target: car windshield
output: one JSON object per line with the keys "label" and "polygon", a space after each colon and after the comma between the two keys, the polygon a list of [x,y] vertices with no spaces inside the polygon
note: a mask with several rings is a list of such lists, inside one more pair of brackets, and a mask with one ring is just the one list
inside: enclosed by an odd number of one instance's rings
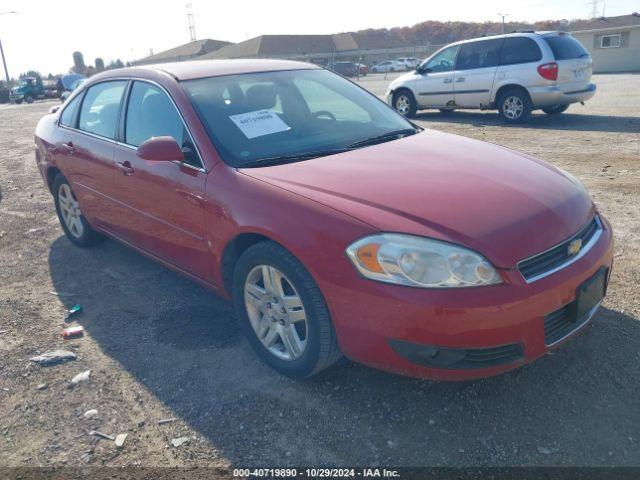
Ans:
{"label": "car windshield", "polygon": [[331,72],[321,69],[266,72],[213,77],[184,81],[183,86],[194,107],[225,162],[233,166],[253,166],[294,161],[318,157],[395,139],[418,131],[410,123],[381,101],[356,85]]}

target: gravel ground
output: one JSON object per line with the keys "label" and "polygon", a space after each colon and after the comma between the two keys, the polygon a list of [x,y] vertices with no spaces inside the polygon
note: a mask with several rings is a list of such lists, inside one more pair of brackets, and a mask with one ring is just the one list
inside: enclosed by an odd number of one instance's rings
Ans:
{"label": "gravel ground", "polygon": [[[32,146],[35,123],[55,102],[0,107],[0,297],[0,464],[7,466],[41,466],[124,465],[202,467],[312,465],[478,466],[527,465],[640,465],[640,299],[640,76],[636,75],[594,76],[600,90],[593,100],[554,118],[537,113],[526,126],[505,127],[493,112],[422,113],[417,120],[421,125],[505,145],[540,157],[571,172],[585,183],[600,208],[612,223],[616,234],[615,265],[607,299],[589,328],[559,350],[533,364],[499,377],[468,383],[435,383],[396,376],[345,362],[307,381],[293,381],[279,376],[258,361],[239,332],[229,304],[191,282],[110,240],[90,250],[75,249],[64,237],[55,216],[52,199],[37,172]],[[65,342],[60,337],[66,310],[78,302],[85,310],[75,321],[86,329],[85,337]],[[46,368],[29,363],[30,356],[62,347],[75,352],[77,360]],[[123,448],[87,434],[91,430],[128,435]],[[389,80],[371,75],[362,80],[363,85],[381,96]],[[90,368],[90,381],[69,388],[72,377]],[[182,446],[171,446],[171,439],[190,437]],[[99,412],[92,419],[82,416],[90,408]],[[157,421],[171,417],[177,420],[160,426]]]}

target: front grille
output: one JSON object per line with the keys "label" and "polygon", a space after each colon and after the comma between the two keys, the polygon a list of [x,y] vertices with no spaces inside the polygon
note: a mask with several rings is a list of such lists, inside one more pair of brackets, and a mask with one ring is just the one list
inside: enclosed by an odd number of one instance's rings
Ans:
{"label": "front grille", "polygon": [[[567,265],[585,253],[590,247],[589,242],[597,236],[602,230],[602,226],[598,217],[594,216],[591,220],[574,235],[556,246],[544,252],[524,260],[518,263],[518,269],[528,283],[532,282],[549,274]],[[582,247],[579,253],[575,254],[569,254],[569,244],[579,238],[582,243]]]}
{"label": "front grille", "polygon": [[512,344],[495,347],[479,348],[454,348],[425,345],[390,338],[389,343],[394,351],[406,359],[414,363],[434,368],[454,370],[467,369],[478,369],[510,364],[518,361],[522,361],[525,355],[522,344]]}
{"label": "front grille", "polygon": [[545,316],[544,321],[545,343],[548,346],[555,344],[577,330],[589,321],[593,314],[596,308],[583,318],[574,321],[571,314],[575,301],[565,306]]}
{"label": "front grille", "polygon": [[456,368],[484,368],[499,365],[512,363],[523,358],[523,347],[519,344],[511,344],[511,345],[489,348],[467,349],[465,352],[465,356],[461,361],[456,364]]}

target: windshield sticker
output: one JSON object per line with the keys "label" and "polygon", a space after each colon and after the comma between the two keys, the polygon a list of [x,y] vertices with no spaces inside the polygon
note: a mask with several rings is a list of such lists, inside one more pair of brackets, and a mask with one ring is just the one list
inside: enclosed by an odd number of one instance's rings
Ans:
{"label": "windshield sticker", "polygon": [[246,113],[233,115],[229,117],[249,140],[258,137],[271,134],[289,130],[291,127],[286,124],[276,113],[271,110],[259,110]]}

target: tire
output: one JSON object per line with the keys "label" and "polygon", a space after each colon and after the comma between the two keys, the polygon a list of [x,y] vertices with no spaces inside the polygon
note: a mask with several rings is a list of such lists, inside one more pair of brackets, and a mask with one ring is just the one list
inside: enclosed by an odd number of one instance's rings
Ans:
{"label": "tire", "polygon": [[498,107],[500,116],[505,122],[514,124],[524,122],[529,119],[532,109],[531,101],[526,91],[519,89],[509,89],[502,94],[498,101]]}
{"label": "tire", "polygon": [[[326,303],[312,277],[300,262],[284,248],[270,241],[265,241],[253,245],[242,254],[235,267],[233,281],[233,296],[235,309],[242,329],[252,347],[263,362],[283,375],[294,378],[307,378],[330,366],[342,357]],[[278,279],[270,288],[265,281],[265,270],[278,272],[269,278]],[[289,337],[295,329],[295,336],[285,343],[285,336]],[[295,350],[286,347],[294,343],[298,346]]]}
{"label": "tire", "polygon": [[[61,225],[68,239],[75,245],[79,247],[88,247],[93,245],[99,241],[102,237],[94,230],[93,230],[81,212],[75,196],[68,181],[62,174],[58,174],[54,180],[52,191],[53,192],[56,211]],[[71,215],[74,221],[69,220],[69,215]],[[67,198],[70,194],[72,202]],[[67,199],[63,201],[63,197]]]}
{"label": "tire", "polygon": [[22,104],[22,101],[24,100],[15,100],[15,103],[18,104]]}
{"label": "tire", "polygon": [[417,104],[414,96],[409,90],[405,89],[401,89],[394,93],[393,98],[393,108],[399,113],[407,118],[411,118],[415,116],[417,111]]}
{"label": "tire", "polygon": [[445,114],[450,114],[456,110],[453,108],[441,108],[439,109],[440,113],[447,115]]}
{"label": "tire", "polygon": [[552,115],[560,114],[567,110],[569,108],[569,104],[558,104],[560,105],[555,105],[548,107],[546,107],[542,108],[542,111],[547,114]]}
{"label": "tire", "polygon": [[34,98],[30,95],[26,97],[25,98],[26,103],[30,104],[34,102]]}

